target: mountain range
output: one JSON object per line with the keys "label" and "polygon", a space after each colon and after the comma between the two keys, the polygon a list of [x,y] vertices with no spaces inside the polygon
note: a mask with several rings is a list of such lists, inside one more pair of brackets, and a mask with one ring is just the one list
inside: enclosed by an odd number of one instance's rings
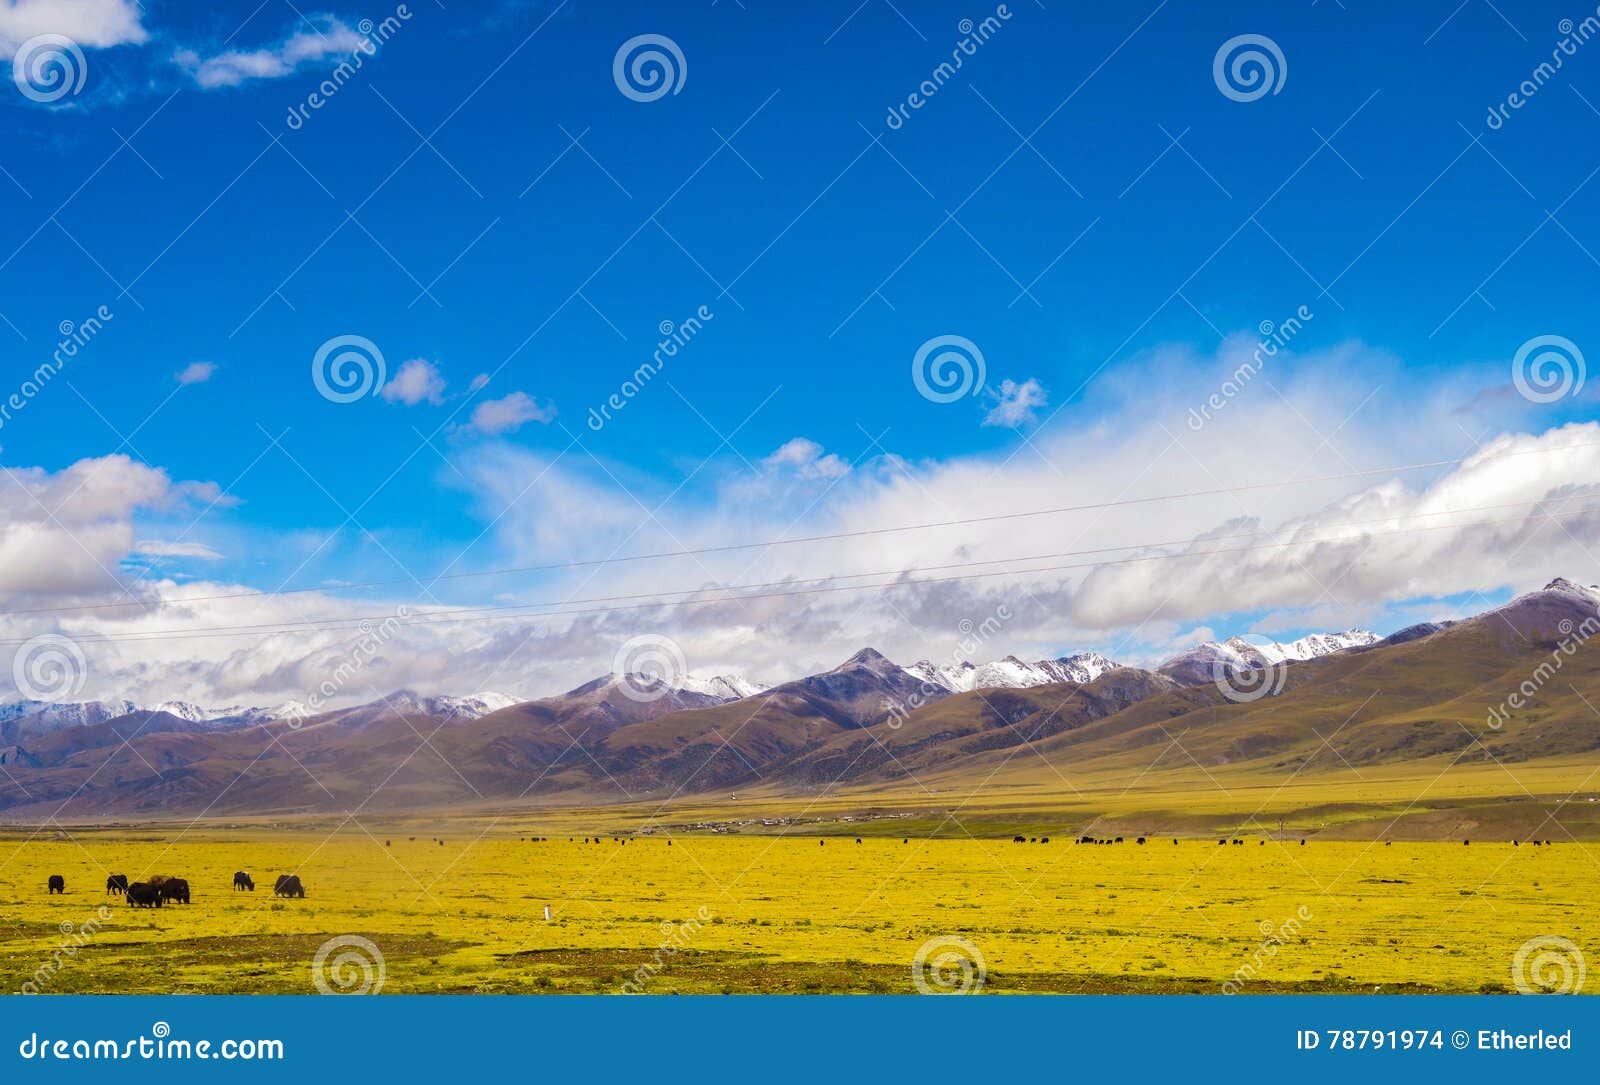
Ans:
{"label": "mountain range", "polygon": [[[561,695],[520,702],[504,696],[424,697],[405,690],[371,703],[300,718],[260,713],[185,713],[160,704],[106,716],[122,705],[56,706],[4,719],[0,810],[7,819],[232,814],[288,815],[364,808],[396,811],[522,802],[585,804],[722,795],[733,788],[776,796],[928,794],[981,786],[989,794],[1058,794],[1104,779],[1115,795],[1198,774],[1218,782],[1254,774],[1313,781],[1330,772],[1490,759],[1501,765],[1559,765],[1600,748],[1600,664],[1583,642],[1600,628],[1600,592],[1561,580],[1470,619],[1412,627],[1385,638],[1361,631],[1312,636],[1287,644],[1240,638],[1197,646],[1151,669],[1123,666],[1092,652],[1030,663],[1017,659],[900,666],[873,649],[860,649],[832,669],[763,689],[737,678],[669,683],[639,675],[605,675]],[[1227,675],[1270,666],[1280,672],[1269,697],[1230,698]],[[43,715],[49,726],[17,727]]]}

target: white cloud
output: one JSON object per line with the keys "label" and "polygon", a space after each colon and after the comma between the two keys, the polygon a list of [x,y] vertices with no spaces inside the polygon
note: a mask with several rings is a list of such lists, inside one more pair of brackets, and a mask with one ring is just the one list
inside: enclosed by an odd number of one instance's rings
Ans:
{"label": "white cloud", "polygon": [[1018,427],[1036,420],[1036,409],[1047,405],[1048,400],[1044,389],[1036,378],[1030,378],[1020,384],[1010,379],[1003,380],[999,390],[990,394],[997,402],[982,421],[984,426]]}
{"label": "white cloud", "polygon": [[851,465],[835,454],[825,453],[822,445],[803,437],[797,437],[788,441],[763,460],[763,465],[776,470],[789,470],[806,479],[835,479],[850,473]]}
{"label": "white cloud", "polygon": [[488,400],[477,405],[472,412],[469,428],[485,434],[498,434],[517,431],[523,424],[532,421],[547,423],[553,420],[556,414],[554,405],[547,403],[542,404],[524,392],[517,391],[497,400]]}
{"label": "white cloud", "polygon": [[[775,681],[832,666],[865,644],[901,662],[951,655],[964,621],[981,624],[1004,604],[1010,616],[980,654],[1037,658],[1093,647],[1125,660],[1150,662],[1199,640],[1251,631],[1379,625],[1382,631],[1454,608],[1457,594],[1529,590],[1560,574],[1593,581],[1600,513],[1571,514],[1558,525],[1529,512],[1538,501],[1600,506],[1600,423],[1502,433],[1474,449],[1449,412],[1475,390],[1457,375],[1410,381],[1392,358],[1357,345],[1279,360],[1196,429],[1186,420],[1241,363],[1236,343],[1213,355],[1173,348],[1150,352],[1109,373],[1031,436],[1036,455],[990,454],[916,460],[881,454],[841,474],[815,441],[789,440],[752,474],[730,459],[704,468],[692,488],[579,457],[542,455],[505,442],[473,442],[455,456],[484,536],[453,571],[605,559],[831,534],[829,539],[459,582],[482,604],[569,602],[571,612],[403,626],[351,688],[361,700],[403,685],[434,693],[494,689],[531,697],[572,687],[607,669],[618,644],[639,632],[672,635],[697,673],[737,671]],[[134,513],[216,493],[118,456],[52,472],[23,468],[0,480],[0,610],[123,597],[117,564],[157,530],[134,532]],[[270,704],[306,695],[348,657],[350,633],[300,629],[267,637],[88,643],[92,680],[83,695]],[[403,601],[423,613],[417,594],[341,599],[333,594],[204,601],[247,585],[163,581],[139,586],[169,603],[163,611],[87,611],[55,618],[0,613],[0,631],[13,637],[56,627],[70,634],[380,616]],[[642,607],[625,598],[672,591],[700,605]],[[1466,457],[1465,463],[1361,476],[1367,469]],[[756,597],[729,598],[718,585],[775,584]],[[899,580],[930,581],[886,590],[814,591]],[[874,534],[874,528],[950,521],[958,526]],[[1200,491],[1212,495],[1119,506],[1117,502]],[[1082,511],[1016,518],[1014,512],[1087,505]],[[60,505],[61,530],[40,511]],[[794,485],[808,469],[824,484]],[[1296,486],[1240,488],[1315,477]]]}
{"label": "white cloud", "polygon": [[190,74],[198,86],[207,89],[237,86],[254,79],[276,79],[292,74],[300,67],[318,62],[330,56],[347,57],[362,48],[367,39],[340,19],[329,15],[318,15],[309,19],[316,27],[310,30],[297,30],[275,45],[251,50],[231,50],[209,57],[203,57],[193,50],[180,50],[174,57],[175,62]]}
{"label": "white cloud", "polygon": [[192,362],[174,376],[180,386],[208,382],[217,368],[215,364],[210,362]]}
{"label": "white cloud", "polygon": [[223,555],[210,546],[201,543],[193,542],[154,540],[140,540],[135,543],[132,552],[137,555],[160,558],[167,557],[179,557],[206,560],[221,560]]}
{"label": "white cloud", "polygon": [[107,48],[127,44],[139,44],[149,39],[141,23],[139,5],[132,0],[0,0],[0,59],[10,59],[20,44],[38,35],[49,34],[64,35],[82,48]]}
{"label": "white cloud", "polygon": [[382,387],[380,394],[385,401],[414,405],[425,401],[434,405],[442,404],[446,382],[435,365],[422,357],[405,361],[394,377]]}

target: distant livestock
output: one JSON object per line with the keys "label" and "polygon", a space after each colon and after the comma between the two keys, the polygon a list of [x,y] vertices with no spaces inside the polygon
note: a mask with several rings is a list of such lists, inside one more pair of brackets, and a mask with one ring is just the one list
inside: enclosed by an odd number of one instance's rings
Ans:
{"label": "distant livestock", "polygon": [[1136,839],[1136,845],[1144,845],[1146,842],[1146,838],[1142,836],[1137,838]]}
{"label": "distant livestock", "polygon": [[47,884],[48,894],[64,894],[64,879],[62,875],[57,874],[49,876]]}
{"label": "distant livestock", "polygon": [[190,904],[190,889],[189,884],[185,879],[173,877],[166,880],[159,888],[163,901],[181,903],[186,905]]}
{"label": "distant livestock", "polygon": [[129,883],[126,875],[120,874],[112,874],[107,877],[106,882],[106,889],[107,895],[111,895],[126,892]]}
{"label": "distant livestock", "polygon": [[145,882],[136,882],[129,885],[125,894],[128,905],[134,907],[153,907],[158,908],[162,906],[162,897],[160,891],[157,887]]}
{"label": "distant livestock", "polygon": [[1041,837],[1039,841],[1042,844],[1046,844],[1050,843],[1050,837],[1046,836],[1047,837]]}
{"label": "distant livestock", "polygon": [[1015,843],[1021,843],[1025,842],[1026,838],[1020,835],[1014,835],[1012,842]]}
{"label": "distant livestock", "polygon": [[233,889],[237,891],[254,891],[255,887],[252,879],[248,873],[244,871],[236,871],[233,877]]}
{"label": "distant livestock", "polygon": [[298,875],[280,875],[275,884],[274,894],[278,897],[296,897],[301,899],[305,898],[305,890]]}

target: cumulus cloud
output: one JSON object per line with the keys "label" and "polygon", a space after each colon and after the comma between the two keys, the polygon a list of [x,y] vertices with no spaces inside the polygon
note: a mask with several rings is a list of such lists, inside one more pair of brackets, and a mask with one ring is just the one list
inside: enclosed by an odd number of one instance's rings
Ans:
{"label": "cumulus cloud", "polygon": [[548,423],[556,417],[556,410],[553,404],[540,402],[525,392],[516,391],[500,399],[481,402],[474,408],[467,428],[488,435],[501,434],[515,431],[528,422]]}
{"label": "cumulus cloud", "polygon": [[1036,410],[1047,405],[1048,401],[1044,388],[1035,377],[1020,383],[1005,378],[998,390],[989,393],[996,402],[983,421],[983,426],[1000,426],[1013,428],[1036,421]]}
{"label": "cumulus cloud", "polygon": [[850,465],[836,454],[826,453],[821,445],[804,437],[797,437],[788,441],[761,462],[768,468],[791,471],[803,478],[810,479],[833,479],[842,477],[850,472]]}
{"label": "cumulus cloud", "polygon": [[443,403],[446,382],[435,364],[423,358],[416,358],[404,362],[394,377],[384,384],[380,393],[381,397],[390,403],[400,403],[410,406],[425,402],[435,405]]}
{"label": "cumulus cloud", "polygon": [[[1212,401],[1251,347],[1247,341],[1204,354],[1177,347],[1148,352],[1099,381],[1034,433],[1029,455],[980,454],[920,460],[879,453],[842,474],[819,445],[802,437],[786,443],[752,471],[734,460],[705,467],[692,488],[575,456],[550,456],[502,442],[473,442],[454,457],[483,537],[451,571],[550,564],[545,571],[455,582],[464,603],[539,607],[435,624],[405,623],[346,690],[347,700],[366,700],[402,686],[440,693],[492,689],[528,697],[566,690],[607,669],[619,643],[642,632],[672,636],[696,673],[740,672],[773,682],[833,666],[866,644],[901,662],[951,656],[963,632],[1005,611],[979,655],[1042,658],[1094,647],[1124,661],[1150,663],[1205,638],[1367,625],[1384,632],[1415,621],[1487,608],[1490,598],[1539,586],[1556,574],[1594,580],[1592,552],[1600,551],[1600,423],[1511,427],[1474,446],[1450,413],[1473,389],[1459,376],[1408,381],[1395,359],[1356,344],[1269,364],[1250,382]],[[31,468],[0,477],[0,598],[121,598],[115,564],[139,545],[130,523],[136,511],[208,492],[114,456],[53,473]],[[84,695],[267,704],[305,696],[348,656],[353,633],[303,629],[265,636],[87,644],[93,678]],[[381,617],[403,603],[426,615],[438,605],[419,593],[343,600],[334,592],[207,602],[246,585],[140,583],[167,603],[161,611],[90,612],[45,620],[0,614],[0,628],[15,633],[161,630],[186,626]],[[39,510],[60,505],[69,540]],[[1392,468],[1443,460],[1456,461],[1416,471]],[[810,470],[818,486],[793,484]]]}
{"label": "cumulus cloud", "polygon": [[0,59],[10,60],[20,44],[36,36],[47,34],[64,35],[82,48],[107,48],[129,44],[139,44],[148,40],[148,34],[141,22],[139,5],[133,0],[0,0]]}
{"label": "cumulus cloud", "polygon": [[193,362],[177,373],[174,377],[180,385],[189,385],[209,381],[217,368],[215,364],[210,362]]}
{"label": "cumulus cloud", "polygon": [[190,75],[198,86],[205,89],[237,86],[253,80],[281,78],[292,74],[301,67],[317,63],[329,57],[348,57],[364,46],[366,38],[339,18],[329,15],[310,16],[313,29],[298,29],[277,43],[250,50],[230,50],[207,57],[194,50],[180,50],[174,57],[175,62]]}

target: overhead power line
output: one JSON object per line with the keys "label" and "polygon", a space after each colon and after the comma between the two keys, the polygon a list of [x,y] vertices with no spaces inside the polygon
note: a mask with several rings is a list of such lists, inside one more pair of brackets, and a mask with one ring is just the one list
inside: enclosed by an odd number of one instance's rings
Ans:
{"label": "overhead power line", "polygon": [[[1263,550],[1352,540],[1351,534],[1285,540],[1238,547],[1197,550],[938,577],[910,577],[911,573],[1005,565],[1185,544],[1193,540],[1132,544],[1083,550],[968,561],[911,569],[882,570],[752,584],[724,585],[664,592],[625,594],[495,606],[430,609],[401,619],[394,613],[228,626],[205,626],[183,629],[73,635],[78,643],[121,643],[256,636],[262,638],[295,632],[369,631],[372,625],[396,621],[405,626],[526,620],[542,617],[565,617],[672,606],[704,605],[860,590],[884,590],[991,578],[1259,552]],[[1535,510],[1530,514],[1363,533],[1365,537],[1401,535],[1527,521],[1531,516],[1554,524],[1559,517],[1600,511],[1600,504],[1555,511]],[[1327,525],[1332,529],[1348,530],[1401,519],[1428,518],[1501,508],[1549,504],[1543,500],[1428,512]],[[1284,534],[1287,528],[1209,537],[1206,542]],[[873,577],[895,577],[883,583],[843,584],[835,582]],[[0,646],[22,645],[26,639],[0,639]],[[614,605],[567,609],[588,602]],[[716,593],[715,597],[675,598]]]}
{"label": "overhead power line", "polygon": [[[311,593],[332,594],[365,589],[421,584],[425,588],[447,581],[559,571],[833,541],[1109,509],[1389,475],[1464,464],[1473,457],[1458,457],[1373,469],[1139,497],[982,515],[937,521],[645,553],[462,572],[442,572],[424,580],[413,576],[344,584],[221,593],[169,599],[137,599],[0,611],[0,618],[42,614],[61,614],[125,608],[155,608],[225,600],[291,596]],[[1600,441],[1500,453],[1505,458],[1600,447]]]}

